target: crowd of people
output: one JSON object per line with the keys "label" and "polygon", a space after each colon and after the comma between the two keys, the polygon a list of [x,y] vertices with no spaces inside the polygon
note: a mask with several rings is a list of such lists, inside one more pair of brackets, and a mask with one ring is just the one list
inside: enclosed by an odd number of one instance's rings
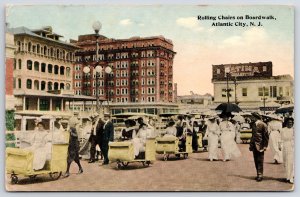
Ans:
{"label": "crowd of people", "polygon": [[[179,150],[184,153],[185,149],[186,135],[192,136],[192,148],[196,153],[201,146],[204,151],[208,151],[208,161],[215,161],[220,159],[226,162],[241,156],[241,152],[237,144],[241,142],[241,138],[240,129],[245,128],[252,129],[252,136],[250,142],[249,150],[253,152],[254,161],[257,173],[256,180],[263,181],[263,174],[264,152],[269,148],[272,152],[274,164],[279,164],[283,163],[286,171],[286,180],[291,183],[294,183],[294,119],[290,117],[283,118],[273,114],[264,116],[254,112],[251,117],[242,122],[238,121],[231,113],[223,113],[220,115],[213,115],[197,120],[191,116],[178,115],[175,119],[170,118],[164,130],[159,134],[162,136],[173,136],[179,138]],[[33,169],[38,170],[42,169],[45,165],[48,156],[51,152],[51,143],[56,142],[61,143],[65,142],[65,138],[63,134],[65,130],[56,120],[54,125],[56,130],[51,133],[46,131],[42,122],[37,122],[36,132],[31,137],[31,139],[23,139],[31,144],[26,149],[34,152]],[[114,126],[110,119],[110,114],[104,114],[103,121],[98,114],[91,117],[92,126],[91,133],[89,140],[90,144],[90,158],[89,163],[93,163],[97,160],[100,153],[103,157],[103,165],[107,165],[109,162],[108,156],[109,142],[114,140]],[[133,144],[135,157],[142,160],[145,156],[145,149],[146,139],[156,137],[154,122],[150,120],[146,122],[141,116],[137,121],[131,119],[125,120],[125,127],[122,132],[120,140],[130,140]],[[66,177],[70,175],[69,171],[70,166],[73,161],[77,164],[79,169],[78,173],[83,173],[83,169],[80,163],[79,151],[78,128],[78,118],[74,116],[69,119],[69,142]],[[199,144],[199,134],[202,138],[202,144]],[[96,150],[98,146],[100,150]]]}

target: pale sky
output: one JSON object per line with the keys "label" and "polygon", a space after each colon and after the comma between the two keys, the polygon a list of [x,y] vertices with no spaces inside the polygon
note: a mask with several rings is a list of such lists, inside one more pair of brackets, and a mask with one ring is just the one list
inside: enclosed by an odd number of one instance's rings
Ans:
{"label": "pale sky", "polygon": [[[57,6],[53,5],[41,6],[17,6],[9,7],[6,12],[7,20],[11,27],[25,26],[29,28],[39,28],[43,26],[52,26],[54,32],[65,36],[61,40],[77,39],[78,35],[93,33],[92,24],[97,20],[103,24],[100,34],[110,38],[128,38],[134,36],[156,36],[161,35],[173,41],[174,50],[177,54],[174,59],[174,82],[178,84],[178,95],[185,95],[192,91],[200,94],[213,93],[212,74],[212,65],[221,64],[273,61],[273,75],[286,74],[294,75],[294,11],[292,7],[282,6],[188,6],[177,5],[143,6],[90,6]],[[247,15],[256,16],[262,15],[266,16],[273,15],[277,20],[260,20],[263,25],[262,27],[241,27],[237,26],[229,27],[212,27],[212,22],[250,22],[254,20],[197,20],[197,15],[206,16],[243,16]]]}

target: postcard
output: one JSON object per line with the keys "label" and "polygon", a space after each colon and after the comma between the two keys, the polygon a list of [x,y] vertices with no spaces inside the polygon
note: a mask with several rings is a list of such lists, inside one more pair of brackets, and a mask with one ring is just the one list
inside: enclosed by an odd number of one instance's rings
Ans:
{"label": "postcard", "polygon": [[7,191],[294,191],[294,7],[282,5],[107,5],[19,5],[6,6],[5,52],[6,78],[5,186]]}

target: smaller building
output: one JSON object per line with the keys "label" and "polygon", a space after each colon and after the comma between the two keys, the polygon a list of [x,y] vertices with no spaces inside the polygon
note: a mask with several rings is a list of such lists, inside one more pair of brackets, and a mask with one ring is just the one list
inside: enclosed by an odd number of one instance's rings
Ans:
{"label": "smaller building", "polygon": [[184,113],[182,114],[189,113],[191,114],[196,113],[200,113],[210,108],[213,103],[213,97],[212,95],[207,93],[208,94],[203,95],[195,94],[191,91],[191,93],[192,94],[188,95],[177,96],[177,102],[179,105],[180,113]]}
{"label": "smaller building", "polygon": [[[257,63],[245,63],[235,64],[213,65],[212,74],[212,82],[214,85],[214,100],[215,104],[223,103],[228,101],[228,96],[230,102],[237,103],[242,109],[257,110],[267,106],[267,110],[271,111],[286,103],[294,103],[294,95],[293,90],[294,84],[293,77],[289,75],[283,75],[273,76],[272,71],[272,62],[259,62]],[[228,95],[226,94],[228,89]]]}

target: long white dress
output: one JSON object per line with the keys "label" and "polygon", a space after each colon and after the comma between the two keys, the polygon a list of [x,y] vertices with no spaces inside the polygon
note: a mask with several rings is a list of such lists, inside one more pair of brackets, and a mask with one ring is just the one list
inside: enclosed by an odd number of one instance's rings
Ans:
{"label": "long white dress", "polygon": [[241,153],[235,141],[235,130],[234,126],[231,122],[227,121],[222,121],[219,126],[220,126],[221,136],[221,147],[223,151],[224,155],[224,161],[229,160],[230,160],[232,156],[237,157],[238,157],[242,154]]}
{"label": "long white dress", "polygon": [[234,125],[235,129],[235,135],[236,143],[239,144],[242,142],[240,137],[241,137],[240,129],[241,127],[239,123],[237,123]]}
{"label": "long white dress", "polygon": [[291,181],[289,182],[293,183],[294,181],[294,128],[289,128],[285,127],[281,129],[281,137],[283,148],[283,161],[286,173],[286,179]]}
{"label": "long white dress", "polygon": [[218,124],[217,123],[213,123],[209,122],[207,125],[206,135],[208,139],[208,156],[209,160],[218,160],[218,138],[220,133],[220,129]]}
{"label": "long white dress", "polygon": [[133,138],[132,140],[134,148],[134,152],[135,156],[138,156],[140,152],[144,152],[145,151],[145,147],[147,138],[153,137],[154,136],[153,131],[152,129],[142,127],[136,134],[136,131],[133,132]]}
{"label": "long white dress", "polygon": [[280,129],[282,129],[282,122],[277,120],[273,120],[268,123],[268,130],[270,134],[269,137],[269,144],[270,148],[272,151],[273,155],[273,159],[277,161],[278,163],[282,163],[283,158],[282,153],[279,146],[281,142],[281,138]]}
{"label": "long white dress", "polygon": [[31,146],[30,146],[24,149],[32,151],[34,156],[33,159],[33,169],[35,170],[39,170],[43,168],[46,162],[47,156],[47,147],[46,147],[48,131],[36,131],[33,135],[31,143]]}

